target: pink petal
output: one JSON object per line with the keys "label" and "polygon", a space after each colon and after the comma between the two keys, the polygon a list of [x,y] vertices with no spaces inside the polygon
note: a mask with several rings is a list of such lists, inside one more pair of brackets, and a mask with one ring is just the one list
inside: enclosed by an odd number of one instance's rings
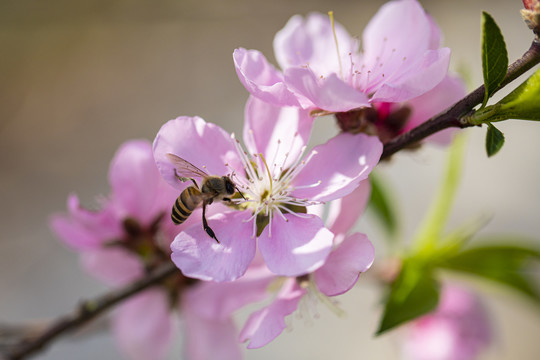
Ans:
{"label": "pink petal", "polygon": [[100,247],[103,241],[98,235],[93,233],[92,231],[77,223],[65,215],[53,215],[50,220],[49,225],[53,232],[67,245],[76,250],[88,250]]}
{"label": "pink petal", "polygon": [[224,214],[217,214],[208,219],[208,225],[212,228],[220,243],[218,243],[205,232],[200,224],[189,227],[178,235],[171,245],[172,254],[171,258],[184,275],[202,280],[225,281],[233,281],[245,273],[255,254],[256,242],[252,235],[252,224],[244,221],[251,216],[248,212],[233,212]]}
{"label": "pink petal", "polygon": [[437,360],[456,359],[471,360],[477,358],[480,352],[492,342],[493,336],[487,312],[478,298],[468,290],[452,285],[443,287],[438,308],[433,312],[417,319],[408,326],[404,346],[404,352],[407,358],[424,360],[433,359]]}
{"label": "pink petal", "polygon": [[183,359],[196,360],[209,360],[213,359],[226,360],[242,360],[242,352],[237,337],[237,329],[232,319],[228,318],[223,320],[200,317],[188,307],[184,307],[182,310],[184,322],[184,332],[185,342]]}
{"label": "pink petal", "polygon": [[384,4],[370,21],[363,32],[363,40],[362,44],[364,52],[363,64],[371,73],[371,79],[379,79],[378,74],[385,73],[386,78],[402,68],[404,62],[412,61],[423,54],[429,47],[431,28],[430,20],[421,6],[416,0],[403,0],[399,1],[392,1]]}
{"label": "pink petal", "polygon": [[254,97],[250,97],[245,108],[244,139],[248,152],[252,154],[262,153],[271,169],[274,163],[279,167],[287,168],[297,159],[302,149],[307,143],[310,136],[313,123],[313,118],[309,116],[309,112],[296,107],[277,107],[264,102]]}
{"label": "pink petal", "polygon": [[109,173],[109,179],[112,189],[112,202],[117,210],[120,218],[131,217],[136,219],[146,225],[155,220],[156,216],[164,211],[169,211],[174,199],[178,196],[178,192],[163,182],[155,164],[151,144],[145,140],[133,140],[123,144],[116,153],[111,163]]}
{"label": "pink petal", "polygon": [[117,247],[108,247],[99,249],[92,251],[81,253],[81,262],[84,269],[89,273],[108,284],[114,286],[122,285],[134,280],[143,275],[144,269],[143,265],[139,258],[124,249]]}
{"label": "pink petal", "polygon": [[77,196],[72,194],[68,198],[67,203],[69,215],[55,215],[50,218],[50,227],[62,241],[76,250],[89,250],[99,248],[104,242],[120,239],[123,235],[123,230],[111,206],[106,205],[102,210],[96,211],[90,211],[81,207]]}
{"label": "pink petal", "polygon": [[422,56],[418,58],[416,62],[412,63],[407,67],[403,67],[404,70],[387,79],[376,91],[371,100],[374,102],[396,102],[405,101],[415,97],[419,96],[432,89],[443,80],[447,73],[448,69],[450,54],[450,49],[446,48],[442,48],[437,50],[427,50]]}
{"label": "pink petal", "polygon": [[374,260],[375,251],[373,246],[365,234],[355,233],[346,238],[328,257],[324,265],[314,273],[315,281],[319,290],[328,296],[334,296],[342,294],[351,289],[358,279],[360,273],[367,271],[371,266]]}
{"label": "pink petal", "polygon": [[371,187],[369,180],[367,179],[360,182],[359,186],[351,193],[344,197],[331,202],[328,216],[325,223],[329,230],[336,234],[347,234],[363,213],[366,207],[370,197]]}
{"label": "pink petal", "polygon": [[291,276],[297,276],[311,272],[323,265],[324,262],[330,252],[332,245],[333,235],[329,230],[325,228],[322,220],[316,216],[306,214],[305,218],[290,214],[284,215],[284,220],[279,214],[274,214],[271,224],[266,227],[259,238],[258,242],[260,251],[270,271],[278,275]]}
{"label": "pink petal", "polygon": [[180,190],[192,183],[183,183],[175,177],[175,168],[167,156],[168,152],[176,155],[191,163],[197,167],[206,171],[211,175],[225,175],[231,172],[227,164],[234,169],[243,170],[234,145],[228,133],[215,124],[209,123],[198,117],[180,117],[166,123],[159,131],[154,141],[153,147],[155,160],[160,173],[167,183]]}
{"label": "pink petal", "polygon": [[240,48],[234,51],[233,56],[236,71],[239,78],[246,89],[254,96],[264,101],[272,104],[276,106],[298,106],[299,104],[296,97],[287,87],[283,82],[282,74],[273,67],[259,51]]}
{"label": "pink petal", "polygon": [[335,73],[330,74],[326,77],[321,79],[315,75],[311,69],[307,68],[290,68],[285,71],[285,82],[295,93],[305,97],[313,104],[306,103],[301,105],[305,108],[316,108],[332,112],[342,112],[357,108],[370,106],[367,96],[350,85],[341,80]]}
{"label": "pink petal", "polygon": [[[448,108],[463,97],[466,93],[466,88],[461,78],[454,76],[447,75],[444,80],[431,90],[423,95],[408,101],[408,105],[412,108],[412,114],[403,131],[408,131]],[[452,135],[455,131],[454,129],[447,129],[428,138],[429,140],[442,145],[449,145]]]}
{"label": "pink petal", "polygon": [[282,69],[286,69],[290,67],[301,67],[307,65],[318,75],[328,76],[331,73],[339,73],[339,57],[344,65],[349,59],[349,54],[354,53],[358,51],[357,43],[339,23],[335,22],[335,33],[340,49],[340,56],[338,57],[334,35],[329,16],[318,13],[311,13],[304,19],[298,15],[293,16],[287,23],[284,28],[277,32],[274,39],[274,51],[276,59]]}
{"label": "pink petal", "polygon": [[157,289],[151,289],[134,297],[127,301],[120,307],[114,315],[112,326],[113,332],[117,342],[120,348],[127,357],[133,360],[160,360],[165,358],[172,344],[173,339],[177,330],[173,323],[171,314],[169,310],[167,297],[165,292]]}
{"label": "pink petal", "polygon": [[427,15],[430,24],[431,30],[429,44],[429,49],[430,49],[434,50],[439,48],[442,40],[442,32],[440,28],[433,18],[431,16]]}
{"label": "pink petal", "polygon": [[250,266],[245,275],[235,281],[218,283],[214,282],[203,282],[185,292],[183,297],[183,301],[189,308],[191,312],[196,312],[199,316],[210,319],[223,320],[231,316],[233,312],[248,304],[257,302],[262,300],[268,295],[267,288],[271,281],[275,280],[275,275],[263,267],[254,268]]}
{"label": "pink petal", "polygon": [[299,301],[306,292],[298,286],[295,279],[289,279],[284,285],[275,300],[268,306],[252,314],[248,319],[244,327],[241,331],[239,337],[240,341],[244,342],[249,341],[247,349],[259,348],[267,344],[277,337],[286,327],[284,318],[297,309]]}
{"label": "pink petal", "polygon": [[[344,196],[352,192],[362,180],[366,179],[373,168],[379,161],[382,151],[382,145],[378,138],[360,134],[341,133],[324,144],[313,148],[314,155],[310,158],[300,172],[293,180],[293,186],[297,187],[291,194],[297,198],[324,201],[330,201]],[[302,186],[312,186],[304,188],[298,188]]]}

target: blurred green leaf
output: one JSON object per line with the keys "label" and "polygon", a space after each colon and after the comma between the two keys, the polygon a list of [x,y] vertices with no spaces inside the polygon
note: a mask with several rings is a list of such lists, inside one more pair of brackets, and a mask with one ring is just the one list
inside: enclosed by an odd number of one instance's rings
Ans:
{"label": "blurred green leaf", "polygon": [[508,57],[504,38],[498,26],[492,17],[488,13],[484,12],[482,14],[482,62],[485,91],[485,95],[481,109],[484,108],[489,98],[502,82],[507,72],[508,64]]}
{"label": "blurred green leaf", "polygon": [[403,262],[403,267],[398,277],[391,286],[390,292],[387,298],[382,319],[376,334],[379,335],[397,326],[430,312],[436,308],[439,298],[439,284],[432,276],[431,271],[422,266],[418,266],[411,260]]}
{"label": "blurred green leaf", "polygon": [[394,208],[390,205],[393,203],[388,194],[387,186],[378,175],[372,173],[370,174],[371,190],[371,195],[368,207],[382,223],[383,227],[392,238],[396,235],[398,227],[397,218]]}
{"label": "blurred green leaf", "polygon": [[453,201],[455,194],[461,175],[461,171],[465,146],[465,136],[459,135],[454,138],[453,143],[449,150],[446,172],[443,183],[438,195],[431,205],[416,237],[414,243],[416,252],[422,251],[429,253],[434,250],[442,235]]}
{"label": "blurred green leaf", "polygon": [[534,262],[540,263],[540,250],[530,248],[523,245],[515,245],[514,242],[508,241],[507,244],[499,244],[478,246],[466,250],[442,260],[439,266],[489,279],[505,285],[525,295],[540,304],[540,290],[537,285],[538,277],[535,280],[532,275],[534,274],[528,267]]}
{"label": "blurred green leaf", "polygon": [[504,137],[503,133],[490,123],[487,123],[488,127],[486,138],[486,149],[488,157],[495,155],[502,147],[505,141],[505,137]]}

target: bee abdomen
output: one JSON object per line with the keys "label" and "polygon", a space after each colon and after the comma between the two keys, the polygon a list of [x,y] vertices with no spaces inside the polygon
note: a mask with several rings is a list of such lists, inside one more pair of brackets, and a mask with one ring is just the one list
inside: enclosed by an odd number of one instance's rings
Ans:
{"label": "bee abdomen", "polygon": [[182,224],[190,215],[195,208],[199,205],[201,201],[200,196],[200,191],[192,186],[182,191],[180,195],[176,200],[172,208],[171,218],[175,224]]}

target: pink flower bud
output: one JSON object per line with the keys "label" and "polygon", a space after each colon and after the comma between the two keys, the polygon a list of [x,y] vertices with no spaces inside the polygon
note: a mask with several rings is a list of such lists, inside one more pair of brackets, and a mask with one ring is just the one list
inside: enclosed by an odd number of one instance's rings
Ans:
{"label": "pink flower bud", "polygon": [[521,14],[525,22],[530,29],[538,36],[540,35],[540,0],[522,0],[525,8],[521,10]]}
{"label": "pink flower bud", "polygon": [[523,0],[524,7],[529,10],[533,10],[534,3],[538,1],[535,0]]}

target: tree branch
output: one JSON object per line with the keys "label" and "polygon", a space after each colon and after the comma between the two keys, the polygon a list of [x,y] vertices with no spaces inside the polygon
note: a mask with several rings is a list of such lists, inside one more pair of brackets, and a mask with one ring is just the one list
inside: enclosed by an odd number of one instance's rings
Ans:
{"label": "tree branch", "polygon": [[179,273],[178,268],[171,262],[169,262],[146,275],[146,276],[131,283],[119,289],[110,292],[91,300],[83,301],[72,313],[62,316],[54,321],[36,334],[26,337],[10,346],[3,354],[3,358],[11,360],[15,360],[22,359],[37,352],[43,348],[58,337],[67,333],[67,332],[87,323],[113,306],[130,297],[152,286],[159,284],[171,276]]}
{"label": "tree branch", "polygon": [[[415,143],[441,130],[452,127],[467,128],[475,125],[461,121],[461,117],[471,112],[475,106],[482,103],[485,91],[483,84],[444,112],[435,116],[406,133],[397,137],[385,144],[381,160],[388,157],[407,146]],[[536,38],[522,57],[510,65],[504,80],[496,91],[501,89],[540,62],[540,43]]]}

